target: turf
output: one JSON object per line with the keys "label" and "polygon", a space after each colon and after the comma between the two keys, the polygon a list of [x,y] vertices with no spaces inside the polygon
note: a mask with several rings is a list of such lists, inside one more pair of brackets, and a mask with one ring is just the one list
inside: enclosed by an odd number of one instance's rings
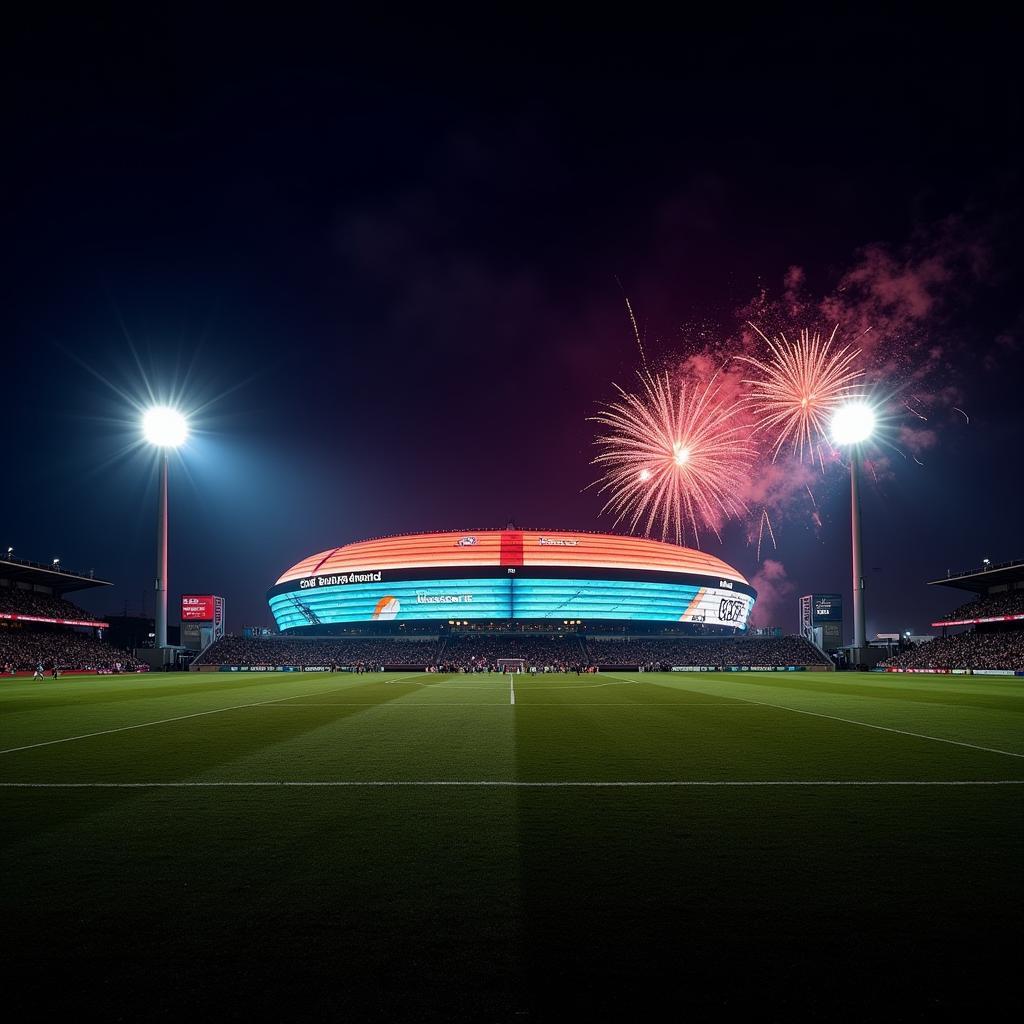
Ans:
{"label": "turf", "polygon": [[[114,1019],[210,1014],[227,1017],[528,1021],[640,1018],[667,1004],[670,1017],[755,1013],[761,1019],[852,1016],[914,1019],[1021,1007],[1016,971],[1024,884],[1024,685],[1010,680],[900,678],[847,674],[516,676],[514,706],[507,676],[392,675],[230,674],[3,682],[0,692],[0,753],[5,1001],[22,1019],[88,1009]],[[313,785],[342,782],[430,785]]]}

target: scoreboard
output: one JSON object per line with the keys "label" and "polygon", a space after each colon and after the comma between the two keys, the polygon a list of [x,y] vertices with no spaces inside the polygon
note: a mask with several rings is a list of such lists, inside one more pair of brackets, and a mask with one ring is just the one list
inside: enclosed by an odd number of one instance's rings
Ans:
{"label": "scoreboard", "polygon": [[842,646],[842,628],[843,622],[842,595],[833,593],[803,595],[799,600],[800,629],[801,635],[815,643],[826,651],[837,649]]}
{"label": "scoreboard", "polygon": [[200,651],[214,641],[223,637],[225,630],[225,599],[217,595],[201,595],[187,594],[181,596],[181,641],[183,646],[190,650]]}

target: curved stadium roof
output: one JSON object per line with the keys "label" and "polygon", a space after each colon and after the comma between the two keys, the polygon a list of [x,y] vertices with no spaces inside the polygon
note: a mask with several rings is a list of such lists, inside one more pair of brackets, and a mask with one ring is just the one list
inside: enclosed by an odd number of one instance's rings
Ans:
{"label": "curved stadium roof", "polygon": [[702,551],[650,539],[601,533],[507,529],[398,535],[348,544],[309,555],[281,575],[276,585],[308,577],[367,570],[439,567],[499,566],[582,566],[602,568],[649,570],[701,574],[749,585],[744,576],[719,558]]}

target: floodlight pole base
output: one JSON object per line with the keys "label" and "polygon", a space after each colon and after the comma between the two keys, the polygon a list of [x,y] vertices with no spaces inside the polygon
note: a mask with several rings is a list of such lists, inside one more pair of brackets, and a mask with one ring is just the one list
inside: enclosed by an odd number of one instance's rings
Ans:
{"label": "floodlight pole base", "polygon": [[866,633],[864,599],[864,582],[862,562],[861,515],[859,492],[859,453],[856,446],[852,446],[850,453],[851,497],[851,534],[854,635],[851,653],[855,658],[855,664],[866,663]]}
{"label": "floodlight pole base", "polygon": [[168,613],[167,596],[168,544],[168,455],[163,449],[160,454],[160,478],[158,507],[157,556],[155,586],[156,593],[154,646],[159,649],[167,648],[167,617]]}

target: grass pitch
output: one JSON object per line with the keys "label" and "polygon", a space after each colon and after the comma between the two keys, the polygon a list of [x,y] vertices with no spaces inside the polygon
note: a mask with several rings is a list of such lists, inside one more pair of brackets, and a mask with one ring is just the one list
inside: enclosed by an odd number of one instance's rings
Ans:
{"label": "grass pitch", "polygon": [[836,674],[519,676],[508,676],[253,674],[7,681],[0,684],[0,754],[5,1002],[22,1019],[84,1009],[113,1018],[182,1016],[521,1021],[648,1017],[745,1013],[764,1019],[852,1016],[919,1018],[1018,1007],[1024,845],[1024,686],[1014,681]]}

